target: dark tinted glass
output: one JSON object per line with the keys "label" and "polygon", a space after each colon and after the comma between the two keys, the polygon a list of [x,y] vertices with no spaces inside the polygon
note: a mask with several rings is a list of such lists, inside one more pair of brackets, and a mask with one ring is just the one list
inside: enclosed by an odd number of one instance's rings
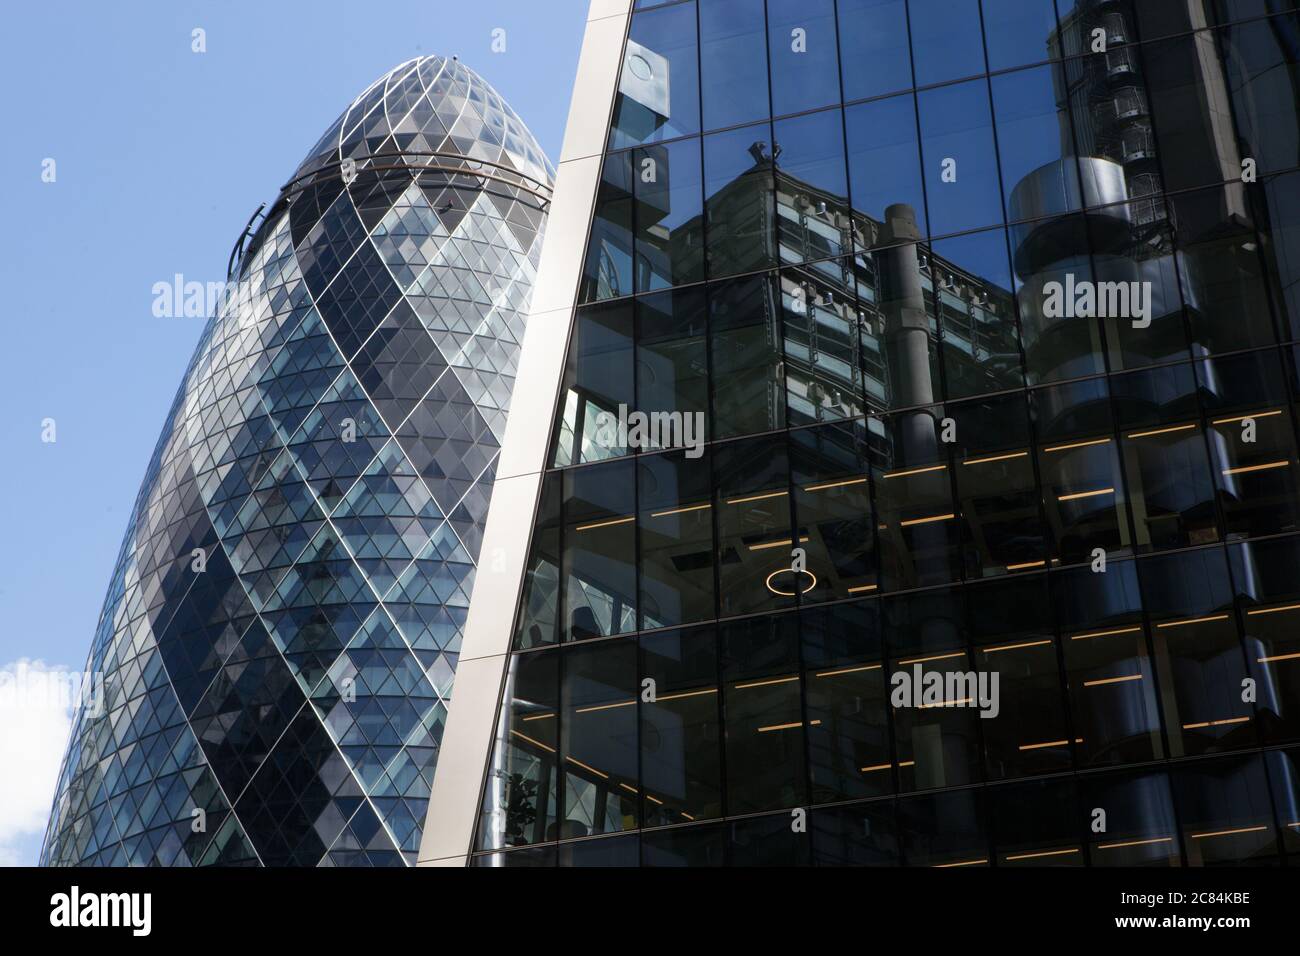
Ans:
{"label": "dark tinted glass", "polygon": [[968,77],[985,72],[984,50],[981,42],[980,9],[979,0],[909,0],[911,42],[916,84],[922,86]]}
{"label": "dark tinted glass", "polygon": [[943,235],[997,224],[1002,220],[998,168],[994,147],[993,126],[989,106],[989,89],[986,80],[977,80],[924,91],[917,95],[920,120],[921,146],[931,235]]}
{"label": "dark tinted glass", "polygon": [[840,91],[835,10],[834,0],[768,0],[767,8],[773,115],[782,115],[839,103]]}
{"label": "dark tinted glass", "polygon": [[699,18],[702,103],[704,129],[712,130],[767,118],[769,114],[767,41],[763,0],[708,0],[701,5]]}
{"label": "dark tinted glass", "polygon": [[621,71],[609,141],[613,149],[695,133],[699,130],[699,95],[697,30],[695,2],[687,2],[663,9],[634,15]]}
{"label": "dark tinted glass", "polygon": [[913,86],[906,0],[837,0],[837,6],[845,102],[907,89]]}
{"label": "dark tinted glass", "polygon": [[771,129],[765,123],[704,136],[705,201],[707,246],[707,268],[711,278],[764,269],[776,263],[774,182]]}

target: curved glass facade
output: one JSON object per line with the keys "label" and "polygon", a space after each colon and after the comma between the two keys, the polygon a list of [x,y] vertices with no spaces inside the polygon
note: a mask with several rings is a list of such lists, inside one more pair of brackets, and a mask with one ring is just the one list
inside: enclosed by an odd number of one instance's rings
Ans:
{"label": "curved glass facade", "polygon": [[203,332],[142,484],[86,666],[104,679],[104,707],[78,713],[60,778],[41,862],[58,865],[400,865],[414,862],[453,679],[549,198],[552,169],[522,121],[480,76],[452,59],[425,57],[402,64],[363,92],[325,133],[233,259],[229,292]]}
{"label": "curved glass facade", "polygon": [[[638,0],[632,12],[514,636],[473,851],[478,865],[858,864],[931,866],[1275,864],[1300,852],[1300,478],[1296,425],[1300,404],[1300,18],[1293,3],[1239,0]],[[702,445],[653,427],[698,420]]]}

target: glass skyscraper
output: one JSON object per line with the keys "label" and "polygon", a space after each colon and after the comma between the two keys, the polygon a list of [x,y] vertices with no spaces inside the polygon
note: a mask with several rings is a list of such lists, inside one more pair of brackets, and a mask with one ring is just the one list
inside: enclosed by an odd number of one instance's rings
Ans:
{"label": "glass skyscraper", "polygon": [[364,91],[323,135],[263,217],[255,216],[231,256],[229,291],[202,334],[139,492],[86,667],[104,678],[104,706],[77,714],[41,858],[52,865],[401,865],[415,861],[445,719],[549,201],[553,170],[522,121],[484,80],[455,59],[423,57],[395,68]]}
{"label": "glass skyscraper", "polygon": [[[419,861],[493,866],[798,864],[944,866],[1274,864],[1300,855],[1300,297],[1300,15],[1288,0],[595,0],[519,377],[531,400],[512,414],[484,542],[507,556],[502,571],[478,579],[458,679],[474,685],[450,716]],[[702,422],[704,447],[608,427],[633,413]]]}

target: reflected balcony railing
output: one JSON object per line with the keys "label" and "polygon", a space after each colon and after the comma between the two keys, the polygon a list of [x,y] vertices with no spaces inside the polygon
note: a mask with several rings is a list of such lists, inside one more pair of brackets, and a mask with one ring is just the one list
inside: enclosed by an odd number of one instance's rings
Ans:
{"label": "reflected balcony railing", "polygon": [[1136,75],[1138,68],[1137,55],[1133,49],[1125,47],[1120,49],[1111,50],[1106,53],[1107,72],[1112,78]]}
{"label": "reflected balcony railing", "polygon": [[1152,158],[1155,154],[1153,129],[1144,122],[1125,130],[1122,136],[1122,154],[1125,163]]}

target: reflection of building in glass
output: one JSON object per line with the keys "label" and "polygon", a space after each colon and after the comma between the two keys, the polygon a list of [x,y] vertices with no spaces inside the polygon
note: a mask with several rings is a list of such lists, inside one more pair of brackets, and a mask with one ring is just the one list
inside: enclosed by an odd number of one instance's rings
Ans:
{"label": "reflection of building in glass", "polygon": [[105,676],[106,712],[77,715],[42,853],[48,865],[398,865],[414,862],[446,715],[549,197],[550,167],[523,123],[480,77],[455,60],[426,56],[403,64],[367,88],[323,135],[252,235],[241,238],[231,262],[241,293],[222,305],[204,331],[140,491],[86,667]]}
{"label": "reflection of building in glass", "polygon": [[[548,275],[574,285],[567,339],[530,342],[522,360],[556,413],[514,412],[511,497],[495,498],[485,537],[518,556],[502,576],[479,580],[464,637],[478,686],[502,699],[452,713],[441,767],[488,768],[482,783],[439,771],[422,860],[492,866],[629,864],[1180,865],[1276,861],[1300,852],[1300,684],[1296,684],[1300,495],[1296,426],[1300,185],[1297,15],[1205,2],[901,0],[677,0],[592,19],[587,45],[627,41],[622,62],[580,76],[570,145],[560,171],[589,234],[547,244]],[[595,439],[594,416],[619,407],[705,414],[709,444],[698,462],[671,449],[612,447]],[[1001,709],[989,720],[962,706],[894,707],[890,679],[910,671],[998,673]],[[1151,282],[1150,325],[1113,317],[1049,315],[1044,291],[1068,276],[1079,282]],[[1091,829],[1088,808],[1107,808],[1107,832]],[[803,30],[809,54],[789,53],[791,28]],[[791,832],[790,811],[808,810],[808,833]],[[1241,181],[1245,157],[1257,159],[1258,181]],[[1093,29],[1104,30],[1106,51],[1091,52]]]}

